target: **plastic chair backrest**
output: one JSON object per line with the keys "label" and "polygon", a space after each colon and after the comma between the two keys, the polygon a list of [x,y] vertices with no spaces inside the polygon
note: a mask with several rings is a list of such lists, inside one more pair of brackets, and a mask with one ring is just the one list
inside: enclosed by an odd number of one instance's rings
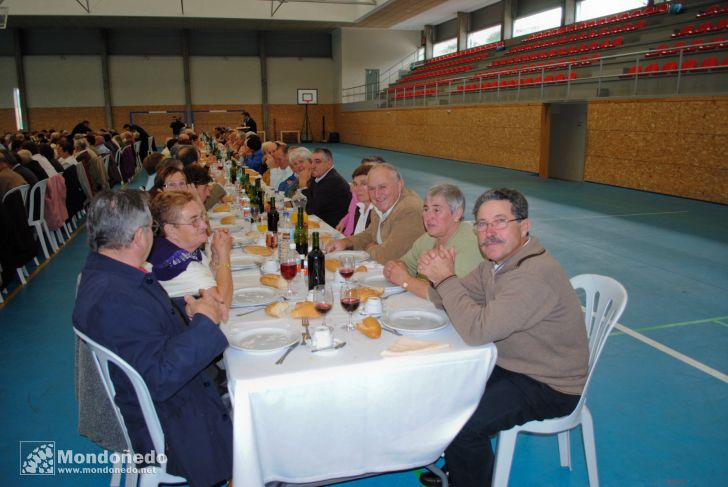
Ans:
{"label": "plastic chair backrest", "polygon": [[157,458],[164,458],[165,448],[164,434],[147,386],[140,374],[130,365],[119,356],[94,341],[74,327],[74,332],[89,348],[102,379],[103,383],[129,447],[129,452],[133,451],[123,416],[114,399],[116,393],[115,388],[110,376],[109,363],[116,365],[129,379],[134,389],[145,420],[146,425],[154,446],[154,450],[157,454]]}
{"label": "plastic chair backrest", "polygon": [[[48,180],[44,179],[35,184],[30,190],[29,199],[30,203],[27,205],[28,209],[28,223],[31,224],[44,220],[45,210],[45,196]],[[39,205],[36,209],[36,204]]]}
{"label": "plastic chair backrest", "polygon": [[15,192],[20,192],[22,198],[23,204],[27,207],[27,199],[28,193],[30,186],[29,184],[24,184],[11,189],[3,196],[3,203],[7,199],[9,195]]}
{"label": "plastic chair backrest", "polygon": [[579,404],[575,410],[578,410],[585,400],[587,389],[591,380],[593,371],[601,354],[607,338],[621,316],[626,306],[628,298],[626,290],[620,283],[611,277],[593,274],[582,274],[571,278],[570,282],[575,290],[583,289],[585,296],[585,322],[589,347],[589,355],[587,379],[581,397]]}

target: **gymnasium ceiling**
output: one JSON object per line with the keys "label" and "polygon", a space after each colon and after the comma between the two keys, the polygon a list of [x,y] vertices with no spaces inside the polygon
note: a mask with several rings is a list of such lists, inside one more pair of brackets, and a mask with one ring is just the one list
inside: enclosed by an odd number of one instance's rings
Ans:
{"label": "gymnasium ceiling", "polygon": [[396,30],[422,30],[425,25],[436,25],[456,17],[457,12],[471,12],[500,0],[248,0],[0,0],[0,6],[8,9],[7,28],[40,28],[44,27],[65,28],[134,28],[149,29],[160,28],[270,30],[331,30],[339,27],[391,29]]}

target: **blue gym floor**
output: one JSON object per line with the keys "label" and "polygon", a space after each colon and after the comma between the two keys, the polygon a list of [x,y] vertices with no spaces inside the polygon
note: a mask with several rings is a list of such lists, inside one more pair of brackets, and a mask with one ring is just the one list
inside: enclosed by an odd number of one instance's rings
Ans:
{"label": "blue gym floor", "polygon": [[[728,210],[726,206],[601,185],[541,179],[534,174],[356,146],[331,144],[338,171],[348,178],[362,156],[379,153],[402,170],[406,185],[422,195],[431,184],[448,181],[461,187],[469,204],[486,188],[505,186],[519,189],[529,198],[532,231],[561,262],[569,275],[597,272],[620,280],[629,293],[629,304],[620,322],[637,336],[617,331],[609,338],[589,392],[589,405],[594,415],[600,480],[603,486],[728,486],[728,311]],[[87,252],[83,228],[0,309],[0,341],[5,344],[0,359],[0,408],[4,415],[0,447],[0,485],[81,486],[108,485],[108,474],[57,474],[53,477],[19,476],[20,441],[55,441],[56,448],[85,454],[102,451],[77,433],[77,415],[73,377],[73,336],[70,319],[76,278]],[[559,466],[556,438],[519,436],[511,476],[511,486],[584,486],[588,483],[580,437],[572,434],[573,472]],[[418,486],[417,471],[389,474],[346,483],[353,487]]]}

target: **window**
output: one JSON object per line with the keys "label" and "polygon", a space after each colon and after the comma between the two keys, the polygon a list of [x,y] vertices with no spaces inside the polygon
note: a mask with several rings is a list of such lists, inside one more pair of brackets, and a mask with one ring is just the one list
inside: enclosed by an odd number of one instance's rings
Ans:
{"label": "window", "polygon": [[648,4],[648,0],[612,0],[608,2],[601,0],[582,0],[577,2],[576,7],[576,20],[577,22],[591,19],[638,8],[642,8]]}
{"label": "window", "polygon": [[467,40],[467,49],[500,41],[501,33],[501,24],[484,29],[469,33]]}
{"label": "window", "polygon": [[419,47],[417,51],[417,57],[416,61],[424,61],[425,59],[425,47]]}
{"label": "window", "polygon": [[516,19],[513,25],[513,37],[516,37],[556,27],[561,26],[562,10],[561,6],[553,9],[544,11],[528,16]]}
{"label": "window", "polygon": [[452,53],[457,50],[457,38],[454,38],[437,43],[433,45],[433,58]]}

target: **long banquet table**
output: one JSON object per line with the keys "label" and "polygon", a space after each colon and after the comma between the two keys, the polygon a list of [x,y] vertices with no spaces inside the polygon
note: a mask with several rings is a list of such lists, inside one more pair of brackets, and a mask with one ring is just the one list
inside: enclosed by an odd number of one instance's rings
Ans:
{"label": "long banquet table", "polygon": [[[274,365],[283,351],[265,353],[245,351],[230,347],[223,355],[233,407],[234,441],[234,483],[248,487],[261,486],[274,481],[303,483],[339,479],[374,473],[411,469],[435,462],[475,409],[495,362],[496,350],[493,344],[477,347],[466,346],[451,325],[437,331],[412,334],[412,338],[448,343],[448,349],[385,358],[379,354],[393,344],[398,337],[385,331],[379,339],[370,339],[359,332],[342,330],[348,316],[339,303],[334,275],[329,273],[326,280],[335,288],[334,307],[327,317],[328,324],[333,326],[335,338],[348,342],[341,350],[315,353],[302,344],[293,350],[282,365]],[[291,328],[299,337],[302,331],[300,320],[272,318],[262,310],[236,317],[243,309],[232,309],[230,319],[222,328],[228,335],[234,330],[251,330],[261,327]],[[434,309],[433,304],[410,293],[402,293],[387,298],[384,302],[387,311],[407,308]],[[258,269],[233,272],[236,289],[260,285]],[[313,319],[312,330],[322,319]],[[323,230],[333,231],[322,222]],[[370,268],[378,266],[367,262]]]}

